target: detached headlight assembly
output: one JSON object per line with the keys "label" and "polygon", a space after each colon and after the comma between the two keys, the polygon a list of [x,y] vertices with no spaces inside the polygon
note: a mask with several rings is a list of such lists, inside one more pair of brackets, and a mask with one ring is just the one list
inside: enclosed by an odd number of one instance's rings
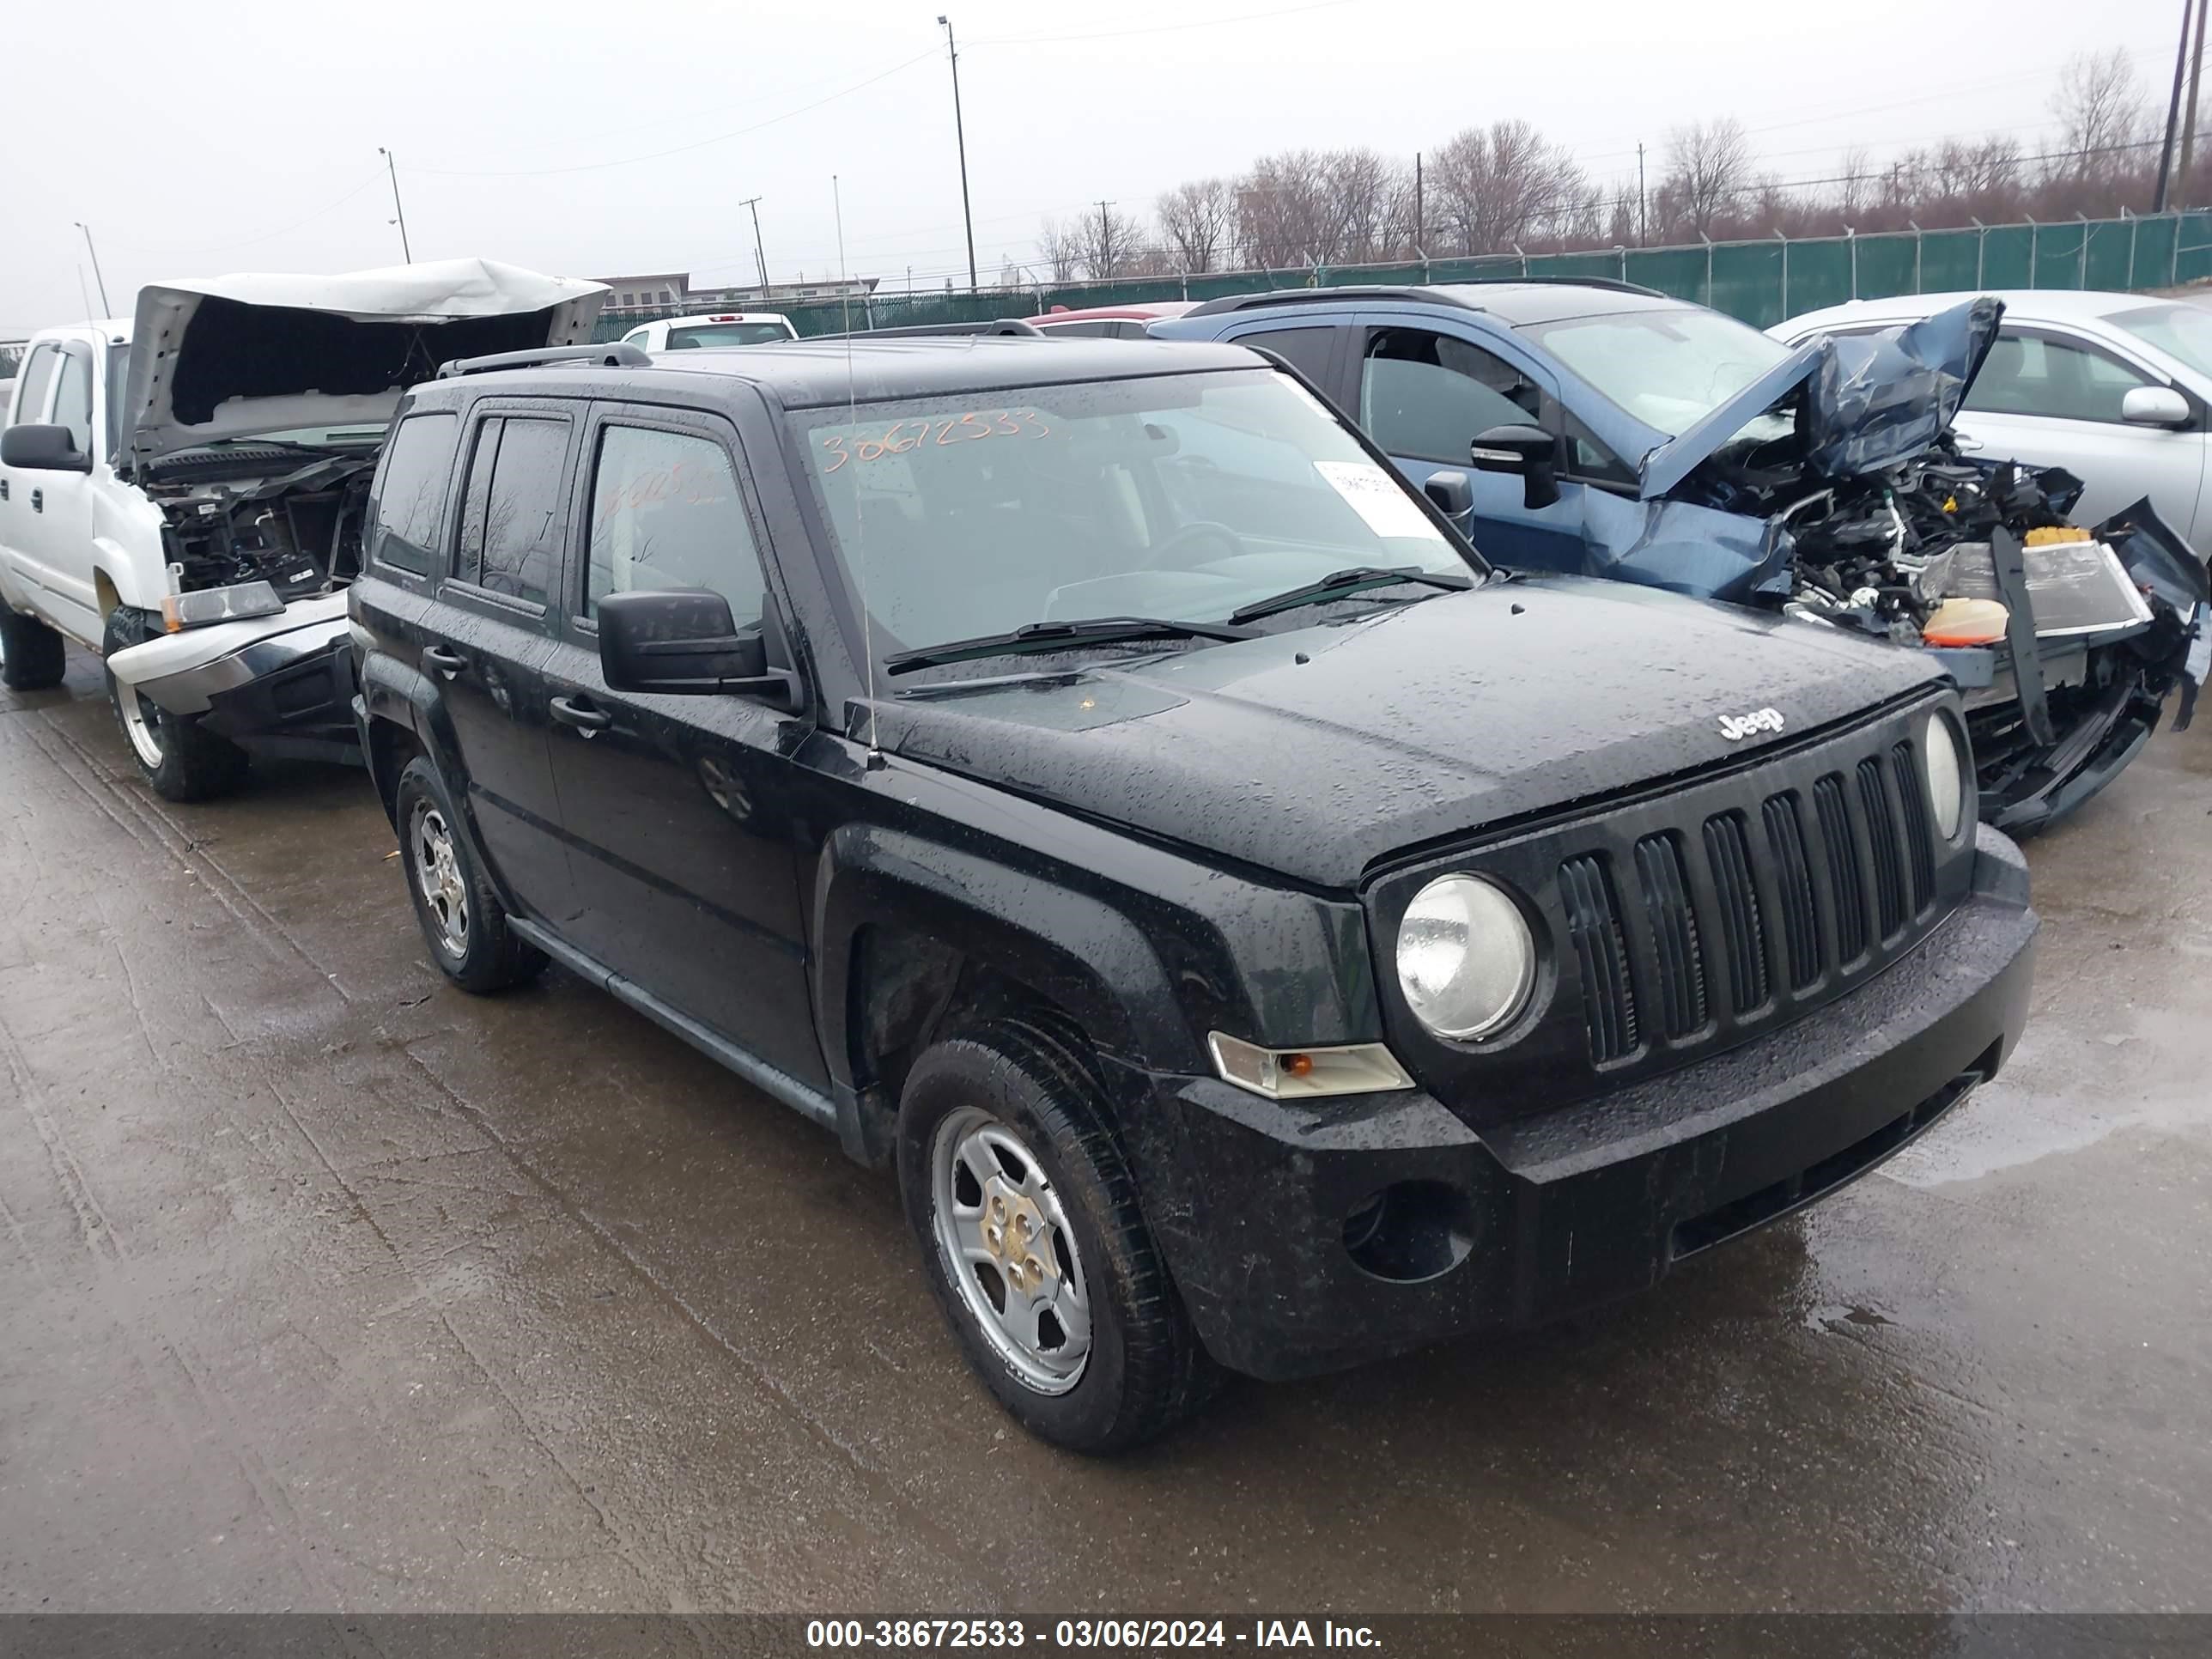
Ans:
{"label": "detached headlight assembly", "polygon": [[1453,873],[1431,881],[1415,896],[1399,926],[1395,965],[1402,994],[1415,1016],[1433,1033],[1454,1040],[1475,1040],[1498,1031],[1522,1011],[1534,982],[1537,965],[1534,943],[1519,906],[1498,885],[1477,877]]}
{"label": "detached headlight assembly", "polygon": [[1951,717],[1939,711],[1929,717],[1921,746],[1930,805],[1937,833],[1946,842],[1955,839],[1960,829],[1966,790],[1963,748]]}

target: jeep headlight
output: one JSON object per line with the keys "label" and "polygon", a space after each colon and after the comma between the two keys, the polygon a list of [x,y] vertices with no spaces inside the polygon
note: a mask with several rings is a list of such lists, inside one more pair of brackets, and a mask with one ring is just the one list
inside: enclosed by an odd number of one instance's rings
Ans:
{"label": "jeep headlight", "polygon": [[1447,1039],[1473,1040],[1492,1034],[1508,1024],[1524,1006],[1534,981],[1537,964],[1534,939],[1518,904],[1495,884],[1474,876],[1453,873],[1431,881],[1413,897],[1400,923],[1395,953],[1399,984],[1409,1006],[1424,1025]]}
{"label": "jeep headlight", "polygon": [[1955,839],[1960,828],[1966,793],[1964,757],[1953,720],[1941,710],[1929,716],[1921,748],[1931,809],[1937,834],[1946,842]]}

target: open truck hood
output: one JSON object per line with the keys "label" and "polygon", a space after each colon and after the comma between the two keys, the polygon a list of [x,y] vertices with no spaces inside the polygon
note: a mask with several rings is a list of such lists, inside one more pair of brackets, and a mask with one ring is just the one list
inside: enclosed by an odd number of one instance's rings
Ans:
{"label": "open truck hood", "polygon": [[442,360],[586,341],[609,291],[604,285],[474,258],[425,263],[337,275],[243,274],[149,285],[138,296],[124,406],[131,455],[141,462],[210,441],[301,428],[385,423],[405,387],[431,377]]}
{"label": "open truck hood", "polygon": [[1647,501],[1664,496],[1747,425],[1804,387],[1807,470],[1827,479],[1860,476],[1889,468],[1924,452],[1953,422],[1996,337],[2004,306],[1994,298],[1982,296],[1908,325],[1860,336],[1823,337],[1810,340],[1678,436],[1649,452],[1639,468],[1639,498]]}

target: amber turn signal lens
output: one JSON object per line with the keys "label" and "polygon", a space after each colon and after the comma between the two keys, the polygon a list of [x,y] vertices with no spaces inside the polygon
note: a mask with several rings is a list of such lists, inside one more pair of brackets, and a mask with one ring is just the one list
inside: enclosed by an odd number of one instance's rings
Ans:
{"label": "amber turn signal lens", "polygon": [[1302,1078],[1310,1076],[1315,1068],[1311,1055],[1303,1053],[1294,1053],[1282,1057],[1279,1063],[1282,1071],[1290,1077]]}

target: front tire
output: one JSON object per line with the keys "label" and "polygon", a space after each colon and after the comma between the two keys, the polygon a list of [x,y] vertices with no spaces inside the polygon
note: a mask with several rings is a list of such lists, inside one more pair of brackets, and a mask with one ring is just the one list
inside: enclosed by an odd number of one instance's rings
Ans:
{"label": "front tire", "polygon": [[1004,1020],[934,1044],[915,1063],[903,1091],[897,1132],[901,1191],[933,1287],[970,1365],[1010,1413],[1038,1437],[1079,1453],[1123,1451],[1166,1431],[1205,1402],[1217,1375],[1192,1328],[1137,1203],[1134,1181],[1105,1126],[1105,1105],[1086,1067],[1057,1039],[1026,1024]]}
{"label": "front tire", "polygon": [[430,763],[418,756],[403,769],[397,787],[396,812],[410,898],[433,958],[449,979],[471,993],[485,994],[527,982],[544,972],[548,958],[511,931],[498,896],[477,865],[447,792]]}
{"label": "front tire", "polygon": [[0,684],[9,690],[24,691],[48,690],[61,684],[66,670],[65,643],[60,634],[34,617],[15,612],[0,600]]}
{"label": "front tire", "polygon": [[[104,671],[112,707],[135,762],[156,793],[167,800],[186,804],[234,792],[242,781],[249,763],[245,751],[198,722],[175,716],[141,693],[124,688],[110,668]],[[104,658],[153,638],[155,630],[142,612],[119,605],[108,614],[103,633]]]}

